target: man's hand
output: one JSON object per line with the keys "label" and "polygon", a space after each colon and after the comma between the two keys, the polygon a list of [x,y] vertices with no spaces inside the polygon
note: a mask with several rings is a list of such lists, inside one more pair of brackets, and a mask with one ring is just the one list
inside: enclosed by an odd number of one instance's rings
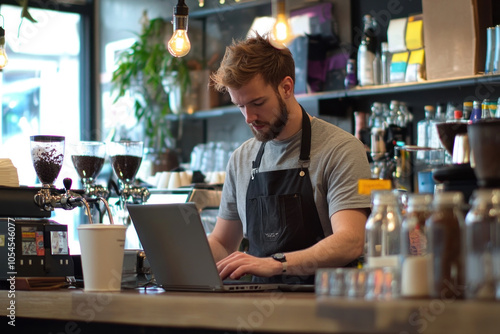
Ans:
{"label": "man's hand", "polygon": [[259,258],[238,251],[231,254],[217,263],[217,268],[222,280],[227,278],[234,279],[238,279],[247,274],[263,277],[269,277],[281,274],[282,272],[282,264],[279,262],[271,258]]}

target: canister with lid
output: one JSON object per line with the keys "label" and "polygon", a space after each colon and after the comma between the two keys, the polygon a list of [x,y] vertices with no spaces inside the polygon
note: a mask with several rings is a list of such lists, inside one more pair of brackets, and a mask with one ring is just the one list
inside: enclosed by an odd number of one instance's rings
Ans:
{"label": "canister with lid", "polygon": [[465,235],[466,271],[466,298],[475,299],[494,299],[496,294],[496,283],[499,279],[498,275],[499,267],[495,275],[495,262],[500,261],[500,240],[496,240],[500,234],[500,189],[478,189],[474,191],[471,201],[472,205],[465,219]]}
{"label": "canister with lid", "polygon": [[429,257],[427,251],[426,220],[430,217],[431,213],[430,207],[433,197],[429,194],[412,194],[408,196],[408,206],[407,211],[403,218],[401,233],[401,296],[406,297],[429,297]]}
{"label": "canister with lid", "polygon": [[435,193],[433,201],[433,205],[431,216],[426,220],[427,248],[431,262],[429,275],[430,281],[430,296],[434,298],[449,299],[460,299],[464,297],[465,286],[463,249],[462,245],[463,239],[461,234],[464,227],[463,201],[463,195],[461,192],[449,191],[450,192]]}
{"label": "canister with lid", "polygon": [[401,215],[396,192],[388,190],[381,190],[372,193],[372,211],[366,223],[366,267],[395,267],[399,266],[400,246]]}

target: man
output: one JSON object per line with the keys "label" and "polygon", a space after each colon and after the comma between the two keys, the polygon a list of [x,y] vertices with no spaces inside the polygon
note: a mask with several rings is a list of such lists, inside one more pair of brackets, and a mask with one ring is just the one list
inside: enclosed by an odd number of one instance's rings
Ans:
{"label": "man", "polygon": [[[267,282],[312,283],[316,268],[346,266],[363,254],[365,224],[369,211],[370,199],[357,193],[357,179],[370,177],[370,171],[365,151],[361,142],[352,135],[333,125],[308,115],[294,97],[295,70],[293,58],[288,48],[278,49],[272,46],[268,39],[258,35],[227,48],[219,69],[212,76],[215,88],[222,92],[227,91],[233,103],[239,107],[255,137],[247,141],[232,154],[227,171],[217,223],[209,237],[209,241],[221,278],[238,279],[247,274],[255,275],[253,280]],[[249,245],[248,254],[237,251],[244,235],[245,227]]]}

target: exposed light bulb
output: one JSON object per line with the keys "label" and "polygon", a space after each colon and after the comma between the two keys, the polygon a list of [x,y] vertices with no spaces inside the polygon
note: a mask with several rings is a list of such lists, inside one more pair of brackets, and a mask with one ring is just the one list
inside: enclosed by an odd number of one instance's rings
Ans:
{"label": "exposed light bulb", "polygon": [[189,10],[184,0],[179,0],[173,11],[173,18],[172,22],[174,31],[172,37],[169,41],[167,46],[168,46],[169,53],[175,57],[182,57],[188,54],[191,48],[191,45],[187,34],[188,24],[188,16]]}
{"label": "exposed light bulb", "polygon": [[271,40],[276,47],[282,48],[287,46],[294,38],[292,29],[289,23],[289,18],[286,11],[286,0],[276,0],[275,7],[275,16],[276,20],[271,33]]}
{"label": "exposed light bulb", "polygon": [[203,0],[198,0],[198,3],[199,7],[204,7],[205,3],[205,1]]}
{"label": "exposed light bulb", "polygon": [[8,62],[8,58],[5,49],[5,31],[1,26],[0,29],[0,70],[4,68],[7,64]]}

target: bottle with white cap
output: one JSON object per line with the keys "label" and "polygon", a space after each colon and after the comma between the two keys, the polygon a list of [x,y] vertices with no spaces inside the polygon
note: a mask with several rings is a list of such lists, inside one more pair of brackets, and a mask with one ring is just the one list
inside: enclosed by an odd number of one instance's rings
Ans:
{"label": "bottle with white cap", "polygon": [[427,251],[426,220],[430,217],[431,213],[430,207],[433,197],[429,194],[415,194],[408,195],[408,206],[407,211],[403,218],[401,233],[401,297],[421,298],[429,296],[429,257]]}

